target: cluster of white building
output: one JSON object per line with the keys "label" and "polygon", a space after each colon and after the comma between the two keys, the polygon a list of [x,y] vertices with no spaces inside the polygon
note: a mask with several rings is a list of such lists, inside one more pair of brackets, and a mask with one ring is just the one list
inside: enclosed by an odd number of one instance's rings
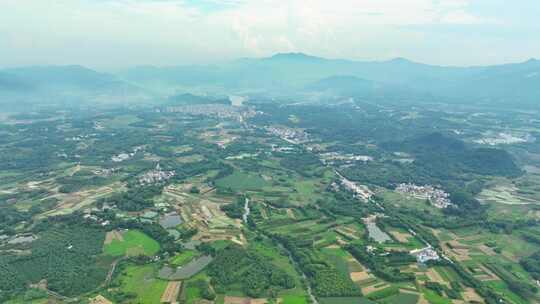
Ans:
{"label": "cluster of white building", "polygon": [[478,139],[473,141],[476,143],[494,146],[496,145],[513,144],[519,143],[534,142],[535,138],[529,134],[520,135],[508,133],[501,132],[496,134],[488,134],[483,138]]}
{"label": "cluster of white building", "polygon": [[266,131],[274,135],[278,136],[284,140],[292,144],[298,144],[303,143],[309,141],[309,137],[308,133],[303,130],[291,128],[270,126],[271,127],[265,127]]}
{"label": "cluster of white building", "polygon": [[234,119],[242,123],[246,118],[250,118],[258,114],[253,107],[245,107],[237,105],[233,106],[225,104],[196,104],[194,105],[170,106],[165,108],[163,112],[172,113],[181,113],[191,115],[199,115],[210,116],[219,118],[224,119]]}
{"label": "cluster of white building", "polygon": [[104,177],[108,177],[110,176],[117,171],[118,171],[118,168],[111,168],[107,169],[96,169],[91,172],[94,173],[96,175]]}
{"label": "cluster of white building", "polygon": [[432,205],[438,208],[446,208],[453,205],[451,202],[449,197],[450,195],[444,191],[436,188],[430,185],[419,186],[411,183],[402,183],[397,186],[395,190],[400,193],[406,194],[421,199],[428,199]]}
{"label": "cluster of white building", "polygon": [[373,161],[373,157],[365,155],[343,154],[336,152],[327,152],[329,153],[324,153],[320,154],[321,161],[325,164],[333,164],[335,160],[336,161],[342,161],[346,163],[361,162],[366,162]]}
{"label": "cluster of white building", "polygon": [[100,122],[99,121],[95,121],[94,124],[93,128],[96,130],[103,130],[104,128]]}
{"label": "cluster of white building", "polygon": [[144,146],[138,146],[134,148],[133,148],[132,152],[128,153],[121,153],[117,155],[112,156],[111,159],[114,162],[121,162],[129,159],[133,157],[140,151],[144,150]]}
{"label": "cluster of white building", "polygon": [[271,146],[271,150],[272,152],[289,153],[293,152],[295,149],[294,147],[290,146],[280,146],[273,144]]}
{"label": "cluster of white building", "polygon": [[166,181],[173,177],[176,173],[173,171],[163,171],[158,162],[155,169],[144,174],[140,177],[139,178],[139,183],[144,185],[146,184],[147,185],[161,182]]}
{"label": "cluster of white building", "polygon": [[111,159],[114,162],[121,162],[129,159],[135,155],[135,153],[120,153],[120,154],[112,156]]}
{"label": "cluster of white building", "polygon": [[432,247],[429,246],[421,249],[417,249],[410,251],[410,254],[416,257],[418,263],[420,263],[424,264],[429,261],[431,260],[436,261],[440,260],[440,258],[438,254]]}
{"label": "cluster of white building", "polygon": [[65,141],[80,141],[91,138],[96,136],[98,134],[93,133],[91,134],[80,135],[76,136],[70,137],[65,138]]}
{"label": "cluster of white building", "polygon": [[354,182],[349,180],[343,176],[336,172],[339,177],[340,177],[340,181],[339,181],[342,187],[343,187],[347,190],[353,193],[354,197],[355,197],[367,202],[374,194],[367,186],[363,185],[358,185],[358,184]]}
{"label": "cluster of white building", "polygon": [[100,218],[95,215],[89,214],[91,213],[87,213],[83,215],[83,217],[84,219],[93,221],[101,225],[102,226],[106,226],[110,224],[110,221],[108,220],[104,220]]}

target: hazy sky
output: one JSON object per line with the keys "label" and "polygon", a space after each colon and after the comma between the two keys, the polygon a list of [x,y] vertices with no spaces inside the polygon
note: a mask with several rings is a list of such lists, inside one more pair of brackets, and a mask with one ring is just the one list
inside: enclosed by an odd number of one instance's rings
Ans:
{"label": "hazy sky", "polygon": [[0,0],[0,66],[59,64],[78,64],[105,69],[121,68],[132,65],[173,65],[218,62],[243,57],[268,56],[278,52],[301,52],[324,57],[364,60],[384,60],[396,57],[403,57],[426,63],[450,65],[471,65],[523,61],[532,57],[540,57],[540,0],[261,0]]}

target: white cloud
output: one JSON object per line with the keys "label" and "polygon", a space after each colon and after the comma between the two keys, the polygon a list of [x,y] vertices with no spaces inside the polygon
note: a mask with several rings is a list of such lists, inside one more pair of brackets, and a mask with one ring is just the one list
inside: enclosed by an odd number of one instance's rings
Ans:
{"label": "white cloud", "polygon": [[441,23],[448,24],[458,24],[465,25],[480,24],[486,22],[486,20],[484,20],[465,11],[461,10],[457,10],[455,11],[451,11],[446,14],[440,19]]}
{"label": "white cloud", "polygon": [[301,51],[324,56],[375,59],[383,59],[394,54],[429,61],[427,50],[424,55],[417,49],[423,45],[428,50],[432,49],[425,30],[441,25],[475,25],[488,22],[486,18],[473,14],[470,9],[470,0],[272,0],[60,0],[53,1],[32,0],[0,0],[0,48],[9,55],[0,57],[0,65],[10,65],[48,63],[60,64],[79,63],[97,66],[121,66],[137,64],[149,64],[168,65],[195,62],[218,61],[247,56],[265,56],[276,52]]}

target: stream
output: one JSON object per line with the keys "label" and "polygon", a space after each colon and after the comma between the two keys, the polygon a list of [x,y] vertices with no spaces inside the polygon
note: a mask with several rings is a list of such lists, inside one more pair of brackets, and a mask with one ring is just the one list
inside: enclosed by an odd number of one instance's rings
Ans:
{"label": "stream", "polygon": [[[319,304],[315,296],[313,295],[309,280],[308,279],[304,272],[302,271],[297,263],[288,249],[283,246],[284,245],[279,244],[279,247],[283,249],[287,254],[289,259],[294,266],[301,275],[304,280],[305,280],[307,288],[307,292],[312,302],[310,303],[315,304]],[[245,198],[244,212],[242,216],[243,218],[244,223],[247,224],[247,220],[250,213],[249,202],[249,198]]]}
{"label": "stream", "polygon": [[303,271],[300,268],[298,264],[294,259],[292,255],[288,249],[283,246],[284,245],[279,244],[279,247],[284,250],[287,254],[289,258],[289,259],[294,266],[296,270],[300,273],[303,279],[305,280],[307,288],[307,292],[312,302],[310,303],[315,304],[319,304],[319,303],[314,295],[313,295],[311,286],[309,281],[307,277]]}
{"label": "stream", "polygon": [[243,217],[243,221],[246,225],[247,224],[247,220],[250,213],[249,203],[249,199],[246,197],[245,199],[244,212],[242,216]]}

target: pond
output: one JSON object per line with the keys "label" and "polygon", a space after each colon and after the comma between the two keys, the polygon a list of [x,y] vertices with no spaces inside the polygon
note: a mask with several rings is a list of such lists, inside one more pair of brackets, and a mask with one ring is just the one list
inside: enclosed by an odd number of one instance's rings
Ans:
{"label": "pond", "polygon": [[182,245],[185,248],[191,250],[195,250],[197,246],[201,244],[201,242],[196,240],[191,240],[187,242],[183,242]]}
{"label": "pond", "polygon": [[367,222],[366,224],[369,235],[374,240],[379,243],[383,243],[387,241],[391,241],[391,237],[377,226],[375,222]]}
{"label": "pond", "polygon": [[211,256],[202,256],[193,260],[187,264],[183,266],[175,268],[169,266],[165,266],[160,270],[158,274],[159,278],[169,280],[182,280],[187,279],[191,277],[199,272],[205,268],[213,259]]}
{"label": "pond", "polygon": [[174,213],[170,213],[165,215],[160,218],[159,223],[162,227],[166,229],[173,228],[182,223],[182,219],[178,214]]}

